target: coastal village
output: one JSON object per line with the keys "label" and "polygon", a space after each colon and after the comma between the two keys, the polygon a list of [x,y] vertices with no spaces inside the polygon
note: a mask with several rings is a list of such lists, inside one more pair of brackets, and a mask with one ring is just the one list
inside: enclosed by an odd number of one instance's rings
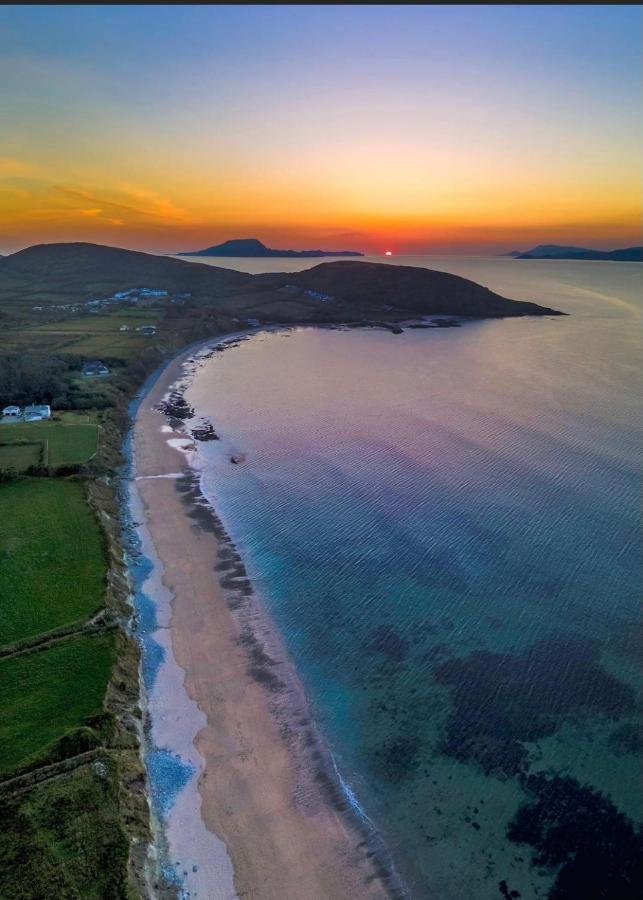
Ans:
{"label": "coastal village", "polygon": [[169,292],[163,289],[143,287],[137,287],[117,292],[107,297],[90,299],[81,303],[55,304],[32,306],[32,310],[37,312],[64,311],[74,313],[85,312],[97,313],[117,303],[131,304],[133,306],[142,307],[161,298],[169,298],[171,303],[182,304],[191,299],[190,293],[182,293],[169,297]]}

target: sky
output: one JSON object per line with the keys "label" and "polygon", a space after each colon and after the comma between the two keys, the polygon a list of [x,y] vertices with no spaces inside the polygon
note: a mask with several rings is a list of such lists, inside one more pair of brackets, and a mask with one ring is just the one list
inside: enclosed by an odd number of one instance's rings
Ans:
{"label": "sky", "polygon": [[80,240],[164,252],[202,248],[230,238],[256,237],[273,247],[303,249],[352,249],[375,253],[499,253],[547,242],[607,248],[641,244],[641,7],[632,6],[4,6],[0,20],[0,254],[41,242]]}

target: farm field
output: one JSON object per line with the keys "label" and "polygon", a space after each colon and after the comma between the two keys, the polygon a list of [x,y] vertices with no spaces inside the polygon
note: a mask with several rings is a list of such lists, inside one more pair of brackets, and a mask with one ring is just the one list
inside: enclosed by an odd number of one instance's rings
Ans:
{"label": "farm field", "polygon": [[75,340],[64,347],[64,352],[85,358],[101,358],[126,360],[133,356],[150,342],[154,340],[153,336],[143,336],[136,332],[123,333],[116,332],[105,332],[89,333],[85,336],[77,336]]}
{"label": "farm field", "polygon": [[78,333],[57,331],[33,332],[26,330],[20,333],[8,333],[0,337],[0,350],[7,352],[31,352],[67,354],[74,356],[89,358],[128,359],[154,341],[154,336],[144,336],[137,332],[97,332],[87,331]]}
{"label": "farm field", "polygon": [[[36,312],[29,315],[29,322],[16,329],[7,328],[0,337],[0,348],[9,352],[37,352],[60,353],[83,357],[103,357],[126,360],[155,340],[153,336],[143,335],[135,329],[147,325],[158,325],[165,311],[157,308],[126,309],[104,314],[91,314],[66,316],[40,323]],[[122,325],[128,326],[129,331],[119,331]]]}
{"label": "farm field", "polygon": [[98,522],[86,502],[84,484],[62,479],[41,478],[12,481],[0,486],[0,609],[0,640],[6,645],[85,620],[101,608],[103,603],[105,562],[103,544]]}
{"label": "farm field", "polygon": [[[43,445],[41,441],[29,442],[23,440],[4,444],[0,442],[0,471],[13,470],[17,472],[23,471],[30,466],[37,466],[41,463],[43,452]],[[2,434],[0,434],[0,441],[2,441]]]}
{"label": "farm field", "polygon": [[97,451],[99,430],[96,419],[85,414],[75,415],[67,412],[57,421],[4,423],[0,425],[0,469],[13,468],[20,472],[34,463],[34,444],[40,444],[37,463],[55,468],[65,465],[81,464],[89,460]]}
{"label": "farm field", "polygon": [[[126,325],[132,330],[144,325],[156,324],[160,318],[159,311],[151,309],[126,309],[103,314],[75,315],[38,325],[36,322],[31,328],[30,332],[61,332],[77,334],[112,332],[120,333],[119,330],[122,325]],[[123,332],[124,335],[131,332]]]}
{"label": "farm field", "polygon": [[103,700],[115,656],[113,636],[109,633],[98,636],[76,636],[35,652],[0,659],[0,694],[3,698],[3,714],[0,723],[0,773],[6,775],[46,757],[60,739],[74,730],[87,727],[86,719],[100,715],[103,711]]}
{"label": "farm field", "polygon": [[118,775],[113,759],[98,763],[89,763],[42,784],[31,790],[0,802],[0,816],[3,826],[0,830],[0,897],[15,900],[40,900],[44,897],[84,900],[125,900],[129,895],[126,885],[128,842],[120,821]]}

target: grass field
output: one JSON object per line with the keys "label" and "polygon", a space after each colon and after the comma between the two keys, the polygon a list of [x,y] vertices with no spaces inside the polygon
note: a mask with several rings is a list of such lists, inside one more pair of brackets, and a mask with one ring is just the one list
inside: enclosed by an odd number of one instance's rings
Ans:
{"label": "grass field", "polygon": [[78,636],[33,653],[28,653],[0,660],[0,692],[3,708],[0,723],[0,773],[7,774],[45,758],[59,740],[71,731],[83,726],[86,718],[102,714],[104,697],[115,655],[113,637],[110,633],[94,637]]}
{"label": "grass field", "polygon": [[126,309],[104,314],[77,315],[40,325],[36,324],[30,329],[31,333],[52,332],[56,333],[61,332],[72,334],[89,334],[113,332],[129,335],[133,332],[119,332],[121,325],[126,325],[132,330],[143,325],[156,324],[160,318],[159,311],[147,309]]}
{"label": "grass field", "polygon": [[66,347],[64,352],[83,357],[115,359],[126,360],[155,340],[154,336],[143,336],[138,333],[107,332],[87,335],[82,337]]}
{"label": "grass field", "polygon": [[0,639],[4,645],[21,640],[86,619],[103,605],[105,562],[103,545],[99,526],[85,499],[84,485],[80,482],[58,479],[45,478],[41,479],[25,479],[0,485]]}
{"label": "grass field", "polygon": [[[127,358],[137,350],[147,345],[155,337],[142,335],[135,330],[140,326],[158,324],[159,313],[152,310],[139,310],[135,309],[115,312],[107,315],[90,315],[78,316],[34,327],[25,333],[26,337],[48,335],[53,342],[57,342],[63,347],[65,352],[86,357]],[[119,331],[122,325],[126,325],[130,330],[123,332]]]}
{"label": "grass field", "polygon": [[41,441],[30,442],[24,441],[5,444],[1,443],[3,435],[0,432],[0,471],[13,470],[18,472],[22,471],[31,466],[36,466],[41,463],[43,454],[43,445]]}
{"label": "grass field", "polygon": [[[42,464],[52,467],[84,463],[95,454],[98,444],[98,425],[85,415],[75,416],[68,414],[60,422],[52,421],[48,422],[12,423],[0,425],[0,468],[8,468],[12,465],[19,472],[33,464],[34,449],[32,445],[37,442],[43,446]],[[9,445],[24,445],[24,447],[14,447],[12,454]]]}
{"label": "grass field", "polygon": [[[29,324],[23,323],[20,328],[7,328],[0,335],[0,350],[16,352],[42,352],[70,354],[85,358],[128,359],[155,341],[155,336],[145,336],[135,330],[144,325],[159,324],[165,310],[150,308],[127,308],[104,314],[76,315],[57,318],[50,321],[40,322],[38,313],[31,312]],[[120,332],[121,325],[128,325],[129,331]]]}
{"label": "grass field", "polygon": [[28,792],[0,803],[0,897],[4,900],[39,900],[46,896],[56,900],[123,900],[129,896],[126,885],[126,872],[128,843],[119,819],[117,774],[111,761],[84,766],[43,784]]}

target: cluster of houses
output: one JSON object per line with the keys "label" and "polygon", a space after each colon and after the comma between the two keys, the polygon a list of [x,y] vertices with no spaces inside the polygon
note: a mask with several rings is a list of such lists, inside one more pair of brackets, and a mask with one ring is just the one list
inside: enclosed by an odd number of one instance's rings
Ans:
{"label": "cluster of houses", "polygon": [[119,301],[124,301],[136,303],[139,299],[164,297],[168,296],[169,292],[161,289],[143,288],[131,288],[127,290],[118,292],[113,295],[111,299]]}
{"label": "cluster of houses", "polygon": [[[331,302],[335,299],[333,295],[329,295],[321,292],[308,289],[304,289],[303,294],[321,302]],[[282,288],[283,291],[294,294],[298,294],[302,292],[298,285],[288,284]]]}
{"label": "cluster of houses", "polygon": [[[131,288],[127,290],[117,292],[108,298],[93,299],[79,303],[49,305],[46,307],[47,311],[56,310],[75,312],[79,312],[83,310],[91,312],[99,312],[102,308],[118,302],[124,302],[136,305],[147,300],[152,300],[169,296],[169,291],[160,289],[142,287],[144,288]],[[180,294],[173,298],[171,302],[182,303],[191,298],[191,294]],[[44,307],[40,305],[31,307],[35,311],[43,311]]]}
{"label": "cluster of houses", "polygon": [[2,421],[17,422],[17,421],[30,422],[34,422],[46,420],[51,418],[51,406],[42,404],[36,404],[27,406],[23,408],[16,405],[9,405],[2,410]]}
{"label": "cluster of houses", "polygon": [[333,296],[321,292],[310,290],[304,290],[304,294],[322,302],[330,302],[334,300]]}
{"label": "cluster of houses", "polygon": [[[144,325],[136,328],[135,330],[140,333],[146,335],[152,335],[156,334],[156,325]],[[122,324],[119,328],[119,332],[127,332],[131,330],[131,326],[126,324]]]}

